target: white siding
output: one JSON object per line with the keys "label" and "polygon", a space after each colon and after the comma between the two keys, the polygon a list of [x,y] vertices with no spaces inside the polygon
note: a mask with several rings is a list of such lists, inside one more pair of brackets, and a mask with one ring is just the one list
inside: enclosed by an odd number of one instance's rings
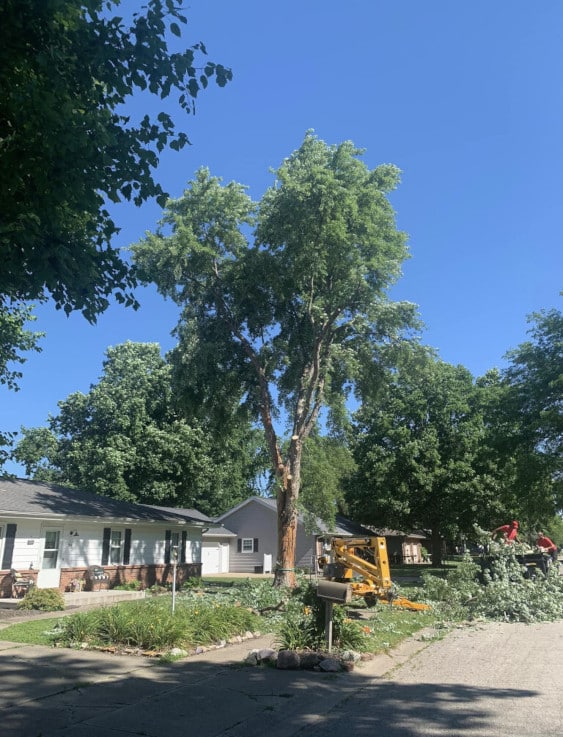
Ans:
{"label": "white siding", "polygon": [[123,523],[108,521],[96,523],[90,521],[64,522],[18,519],[7,520],[0,517],[0,525],[3,529],[4,538],[0,542],[0,556],[4,548],[7,524],[17,524],[12,561],[12,567],[21,570],[27,570],[31,566],[36,570],[40,570],[44,543],[44,527],[55,528],[61,530],[59,560],[59,567],[65,568],[84,567],[102,563],[103,530],[107,527],[120,530],[131,529],[131,543],[129,564],[163,564],[165,560],[165,536],[167,528],[180,533],[180,540],[183,531],[187,532],[186,545],[186,563],[201,563],[201,529],[162,522],[155,525]]}

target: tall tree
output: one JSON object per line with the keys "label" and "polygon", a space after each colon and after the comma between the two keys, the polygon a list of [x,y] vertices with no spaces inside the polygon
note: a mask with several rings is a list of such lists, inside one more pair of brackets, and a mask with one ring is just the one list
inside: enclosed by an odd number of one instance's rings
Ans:
{"label": "tall tree", "polygon": [[59,403],[60,413],[49,420],[49,428],[26,429],[14,455],[35,478],[55,481],[120,499],[168,506],[195,507],[208,514],[218,514],[254,493],[254,479],[260,467],[254,438],[246,426],[234,434],[232,426],[227,441],[218,446],[200,422],[189,422],[181,417],[173,401],[170,379],[170,367],[161,356],[158,344],[125,343],[108,350],[102,376],[87,394],[75,393]]}
{"label": "tall tree", "polygon": [[514,429],[509,438],[513,455],[517,462],[516,482],[521,496],[528,501],[530,517],[535,513],[541,519],[563,508],[563,314],[555,309],[531,314],[530,339],[508,353],[509,365],[503,373],[503,378],[508,390],[505,412]]}
{"label": "tall tree", "polygon": [[[359,373],[360,360],[372,360],[378,340],[394,338],[414,318],[414,305],[390,302],[385,291],[394,282],[407,255],[405,235],[396,229],[393,210],[386,196],[398,183],[399,171],[389,164],[369,170],[351,142],[329,146],[309,132],[300,148],[288,157],[276,172],[276,181],[256,206],[238,183],[222,184],[202,169],[180,199],[169,203],[159,229],[132,248],[143,280],[155,282],[160,292],[183,307],[182,320],[176,331],[180,342],[174,353],[178,379],[184,388],[184,400],[227,417],[238,410],[261,422],[277,487],[278,551],[275,583],[294,585],[295,541],[303,443],[315,427],[322,408],[327,406],[335,424],[343,417],[346,396]],[[278,432],[282,422],[289,431],[285,446]]]}
{"label": "tall tree", "polygon": [[163,98],[174,95],[180,108],[187,113],[194,112],[194,99],[213,76],[221,87],[231,78],[231,71],[204,59],[206,49],[201,42],[178,53],[168,50],[167,33],[179,36],[186,20],[173,0],[149,0],[133,14],[129,23],[111,13],[117,11],[121,0],[3,0],[0,7],[0,245],[3,260],[0,275],[0,302],[9,307],[9,300],[42,300],[50,293],[58,309],[81,311],[90,322],[107,307],[112,292],[120,302],[136,303],[131,290],[135,283],[133,273],[111,241],[118,229],[107,209],[107,201],[132,200],[137,206],[153,196],[164,206],[167,197],[152,175],[164,147],[179,149],[189,141],[165,112],[133,122],[124,112],[123,104],[138,89]]}
{"label": "tall tree", "polygon": [[487,524],[499,506],[497,478],[489,466],[485,474],[478,471],[485,463],[480,457],[486,432],[483,416],[476,399],[476,390],[471,373],[461,366],[452,366],[418,352],[418,356],[388,375],[388,379],[357,413],[356,436],[354,454],[358,469],[352,480],[347,498],[353,514],[364,523],[411,529],[431,529],[433,563],[440,564],[442,554],[442,538],[471,530],[474,523]]}

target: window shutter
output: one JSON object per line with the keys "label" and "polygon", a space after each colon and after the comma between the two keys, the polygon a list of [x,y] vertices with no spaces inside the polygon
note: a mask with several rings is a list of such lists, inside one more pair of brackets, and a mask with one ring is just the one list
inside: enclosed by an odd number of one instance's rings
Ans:
{"label": "window shutter", "polygon": [[111,528],[104,528],[103,532],[102,553],[102,566],[108,565],[110,544]]}
{"label": "window shutter", "polygon": [[242,552],[242,540],[243,539],[239,538],[237,540],[237,552],[240,553]]}
{"label": "window shutter", "polygon": [[164,564],[170,564],[171,560],[171,530],[166,530],[165,535],[165,551]]}
{"label": "window shutter", "polygon": [[11,569],[15,539],[16,535],[17,525],[12,523],[6,525],[6,533],[4,549],[2,560],[2,569],[6,570]]}
{"label": "window shutter", "polygon": [[187,531],[183,530],[181,534],[181,544],[180,559],[180,563],[185,563],[186,561],[186,549],[187,535]]}
{"label": "window shutter", "polygon": [[126,528],[125,531],[124,543],[123,560],[123,565],[130,565],[130,558],[131,542],[132,532],[131,528]]}
{"label": "window shutter", "polygon": [[258,551],[258,538],[254,538],[253,543],[253,552],[257,553]]}

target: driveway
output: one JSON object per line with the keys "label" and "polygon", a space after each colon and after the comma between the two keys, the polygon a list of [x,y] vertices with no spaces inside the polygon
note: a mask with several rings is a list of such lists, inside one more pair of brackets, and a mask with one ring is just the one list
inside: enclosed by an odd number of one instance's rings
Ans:
{"label": "driveway", "polygon": [[563,622],[530,625],[497,623],[455,629],[441,640],[428,641],[425,637],[413,638],[391,653],[379,656],[348,674],[327,674],[246,667],[239,665],[250,648],[271,644],[268,637],[200,655],[166,666],[140,658],[0,643],[0,672],[3,676],[0,697],[0,734],[4,737],[123,737],[127,735],[221,737],[434,737],[557,737],[563,736]]}

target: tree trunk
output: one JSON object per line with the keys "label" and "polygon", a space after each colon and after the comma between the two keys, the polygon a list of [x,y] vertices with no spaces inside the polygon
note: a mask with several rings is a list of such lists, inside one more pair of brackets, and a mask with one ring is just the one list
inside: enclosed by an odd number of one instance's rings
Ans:
{"label": "tree trunk", "polygon": [[280,479],[277,496],[278,538],[278,550],[274,581],[274,586],[282,586],[295,587],[296,583],[295,569],[296,559],[297,526],[298,520],[297,503],[300,487],[300,482],[302,446],[301,441],[293,438],[291,442],[287,464],[283,479]]}
{"label": "tree trunk", "polygon": [[442,564],[443,542],[438,528],[433,527],[431,533],[431,546],[432,566],[437,567],[441,566]]}

